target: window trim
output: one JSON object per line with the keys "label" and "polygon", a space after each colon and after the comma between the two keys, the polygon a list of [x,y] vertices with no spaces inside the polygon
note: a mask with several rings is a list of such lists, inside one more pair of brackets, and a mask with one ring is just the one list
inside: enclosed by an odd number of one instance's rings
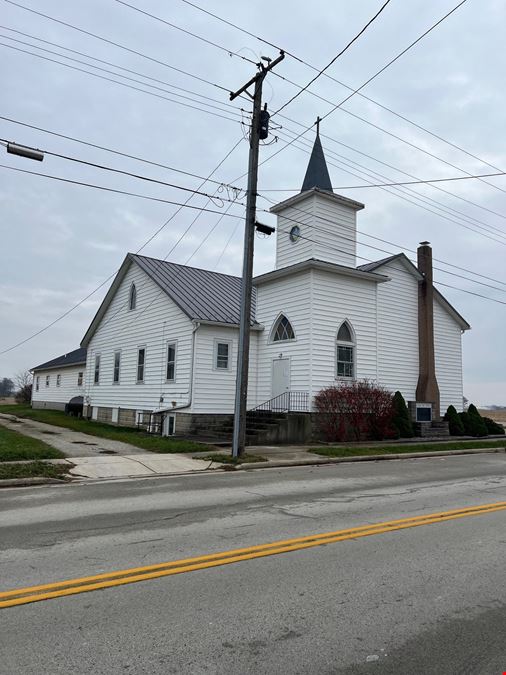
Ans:
{"label": "window trim", "polygon": [[[136,384],[145,384],[146,369],[147,353],[147,349],[146,345],[139,345],[137,348],[137,353],[136,376]],[[142,366],[142,379],[139,379],[139,366],[140,368],[139,359],[139,355],[141,350],[145,351],[144,352],[144,358]]]}
{"label": "window trim", "polygon": [[56,386],[59,387],[61,386],[61,373],[58,373],[56,376]]}
{"label": "window trim", "polygon": [[78,387],[82,387],[83,386],[84,378],[84,371],[78,371],[77,384]]}
{"label": "window trim", "polygon": [[[293,326],[293,323],[285,312],[280,312],[275,319],[272,325],[269,337],[268,344],[282,344],[289,343],[297,341],[297,336]],[[276,340],[274,339],[279,323],[283,317],[288,321],[291,327],[294,337],[282,340]]]}
{"label": "window trim", "polygon": [[[219,338],[214,338],[213,361],[213,370],[217,372],[231,372],[231,367],[232,353],[233,341]],[[218,357],[218,345],[223,344],[228,344],[228,353],[227,368],[217,367]]]}
{"label": "window trim", "polygon": [[38,391],[39,391],[40,383],[40,376],[38,375],[36,376],[35,385],[35,390]]}
{"label": "window trim", "polygon": [[[121,360],[122,350],[120,349],[116,349],[113,353],[113,371],[112,384],[116,386],[120,384],[121,380],[120,376],[121,370]],[[116,355],[119,355],[118,372],[118,376],[117,380],[115,379],[116,363]]]}
{"label": "window trim", "polygon": [[[174,383],[176,380],[177,356],[178,352],[178,345],[177,340],[168,340],[167,342],[165,354],[165,383]],[[168,358],[169,354],[169,349],[172,345],[174,348],[174,356],[173,365],[174,373],[172,378],[167,378],[169,362]]]}
{"label": "window trim", "polygon": [[46,387],[50,387],[50,375],[46,375],[46,379],[45,384]]}
{"label": "window trim", "polygon": [[101,353],[95,353],[95,355],[93,367],[93,386],[99,386],[100,384],[100,380],[101,358]]}
{"label": "window trim", "polygon": [[133,280],[130,286],[128,298],[128,310],[131,311],[135,311],[137,307],[137,290],[136,285],[134,281]]}
{"label": "window trim", "polygon": [[[356,335],[352,324],[349,319],[344,319],[339,325],[336,333],[335,346],[335,379],[339,381],[352,381],[356,379],[357,350]],[[344,347],[351,348],[352,352],[352,358],[351,362],[352,366],[352,376],[338,374],[338,363],[347,363],[338,360],[338,353],[339,347]],[[339,340],[337,337],[344,323],[347,327],[351,337],[351,341]]]}

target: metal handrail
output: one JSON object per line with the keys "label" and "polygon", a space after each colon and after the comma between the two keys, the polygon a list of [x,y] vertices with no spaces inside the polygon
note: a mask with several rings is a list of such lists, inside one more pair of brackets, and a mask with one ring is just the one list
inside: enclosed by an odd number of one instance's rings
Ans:
{"label": "metal handrail", "polygon": [[250,412],[309,412],[309,393],[305,391],[287,391],[262,403],[249,411]]}

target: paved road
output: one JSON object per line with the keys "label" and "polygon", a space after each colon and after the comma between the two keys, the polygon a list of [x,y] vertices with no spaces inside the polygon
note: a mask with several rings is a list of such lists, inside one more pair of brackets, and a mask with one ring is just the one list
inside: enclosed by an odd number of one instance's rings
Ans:
{"label": "paved road", "polygon": [[[0,610],[1,674],[154,673],[229,674],[256,673],[377,674],[497,675],[506,671],[506,592],[505,588],[506,510],[362,538],[110,589]],[[506,459],[501,454],[245,472],[5,491],[0,493],[0,564],[2,590],[160,562],[405,517],[506,500]]]}

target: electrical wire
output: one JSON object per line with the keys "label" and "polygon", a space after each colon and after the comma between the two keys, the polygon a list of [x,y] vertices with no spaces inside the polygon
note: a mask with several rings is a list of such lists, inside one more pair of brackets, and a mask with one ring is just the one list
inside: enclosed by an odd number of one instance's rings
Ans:
{"label": "electrical wire", "polygon": [[[362,28],[330,62],[322,69],[304,86],[294,95],[270,116],[271,117],[279,113],[294,101],[318,79],[350,48],[379,16],[390,2],[390,0],[386,0],[380,8],[375,14]],[[115,0],[119,2],[123,0]]]}
{"label": "electrical wire", "polygon": [[[63,319],[80,306],[96,293],[118,273],[119,267],[98,286],[94,290],[68,310],[59,316],[54,320],[28,337],[9,347],[0,351],[0,355],[7,353],[31,340],[47,330]],[[188,202],[192,199],[194,195],[190,195],[184,204],[178,204],[179,208],[137,249],[136,254],[140,253],[144,249],[180,212],[183,208],[188,206]],[[209,178],[217,171],[240,144],[244,139],[240,138],[226,155],[210,173]],[[167,255],[167,257],[173,252],[189,231],[193,225],[196,219],[184,230]],[[200,185],[201,188],[206,183],[206,179]],[[209,212],[207,209],[200,209],[201,213],[203,211]]]}
{"label": "electrical wire", "polygon": [[[220,214],[220,211],[209,209],[201,209],[201,207],[193,206],[170,200],[140,194],[99,185],[52,175],[2,164],[0,164],[0,168],[51,179],[57,181],[99,190],[138,198],[151,201],[173,205],[180,206],[198,211],[202,210],[209,213]],[[242,202],[236,202],[227,198],[220,198],[221,200],[229,202],[232,201],[238,205],[245,206]],[[199,194],[198,191],[190,190],[194,194]],[[211,196],[201,192],[205,196],[211,198]],[[232,214],[226,214],[234,217]]]}
{"label": "electrical wire", "polygon": [[[374,99],[360,91],[356,91],[356,95],[368,101],[418,129],[457,150],[495,170],[501,171],[499,167],[481,158],[455,143],[430,130],[400,113]],[[185,4],[265,44],[278,50],[282,49],[280,46],[255,34],[240,26],[188,0],[180,0]],[[403,138],[396,135],[384,128],[340,106],[339,110],[346,113],[375,128],[420,151],[465,173],[464,169],[452,164]],[[301,58],[287,49],[282,48],[286,55],[315,72],[319,72],[320,68]],[[353,87],[325,72],[323,76],[351,91],[355,91]],[[276,71],[273,71],[273,75],[300,89],[302,85],[293,82]],[[308,93],[323,101],[333,105],[331,101],[308,89]],[[497,189],[502,189],[484,180],[483,182]]]}
{"label": "electrical wire", "polygon": [[[151,91],[147,91],[126,83],[118,81],[90,71],[57,60],[4,43],[0,42],[0,46],[44,60],[49,62],[54,63],[79,72],[85,73],[91,76],[143,93],[192,109],[202,112],[230,121],[240,124],[240,120],[231,118],[206,109],[190,105],[190,104],[181,102]],[[152,87],[154,86],[147,83],[143,86]],[[121,77],[125,77],[115,73],[112,74]],[[63,56],[62,54],[62,58],[69,58]],[[226,111],[231,113],[233,111]]]}

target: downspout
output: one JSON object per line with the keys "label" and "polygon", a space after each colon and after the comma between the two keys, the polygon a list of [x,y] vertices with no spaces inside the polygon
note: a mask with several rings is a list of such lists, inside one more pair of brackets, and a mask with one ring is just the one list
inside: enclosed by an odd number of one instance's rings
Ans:
{"label": "downspout", "polygon": [[191,355],[190,368],[189,387],[187,392],[188,396],[188,400],[185,404],[176,406],[167,407],[152,412],[157,413],[161,413],[165,412],[167,413],[179,411],[187,408],[191,406],[192,402],[193,389],[194,371],[195,354],[196,332],[200,326],[200,322],[194,321],[194,326],[192,332],[192,340]]}

